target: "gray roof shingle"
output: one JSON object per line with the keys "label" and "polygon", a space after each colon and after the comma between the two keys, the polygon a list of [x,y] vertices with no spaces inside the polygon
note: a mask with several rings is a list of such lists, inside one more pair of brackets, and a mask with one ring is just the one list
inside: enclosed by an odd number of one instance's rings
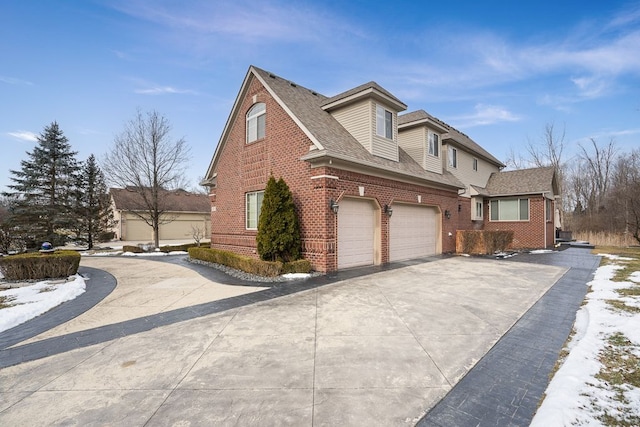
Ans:
{"label": "gray roof shingle", "polygon": [[558,195],[558,189],[555,168],[550,166],[550,167],[533,168],[509,171],[503,171],[496,173],[492,173],[487,184],[486,189],[492,196],[515,195],[528,194],[549,192],[555,195]]}
{"label": "gray roof shingle", "polygon": [[[162,204],[162,209],[169,212],[194,212],[209,213],[211,209],[210,201],[208,195],[192,193],[182,190],[176,190],[170,191],[166,190],[162,190],[161,196]],[[116,210],[131,211],[135,211],[146,210],[141,194],[132,188],[110,188],[109,191],[114,201]]]}
{"label": "gray roof shingle", "polygon": [[458,188],[464,188],[463,184],[449,172],[439,174],[425,170],[403,150],[399,148],[399,161],[397,162],[373,155],[367,150],[329,113],[323,110],[322,106],[328,98],[316,92],[281,78],[271,73],[256,67],[251,67],[255,72],[309,132],[322,147],[322,149],[312,151],[302,159],[308,159],[326,156],[335,157],[358,164],[376,167],[399,174],[428,181],[433,183]]}

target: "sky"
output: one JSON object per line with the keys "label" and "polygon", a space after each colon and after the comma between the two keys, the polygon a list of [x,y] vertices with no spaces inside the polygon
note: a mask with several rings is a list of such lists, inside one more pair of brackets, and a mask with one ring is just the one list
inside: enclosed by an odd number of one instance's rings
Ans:
{"label": "sky", "polygon": [[170,120],[173,139],[184,138],[192,150],[186,179],[194,189],[199,179],[204,176],[248,68],[252,64],[330,97],[373,79],[408,105],[408,111],[423,109],[467,134],[504,163],[511,152],[524,155],[528,143],[539,144],[549,123],[565,135],[565,160],[570,161],[592,138],[604,145],[614,138],[621,154],[640,146],[640,1],[472,1],[248,0],[219,1],[211,0],[7,0],[0,2],[0,192],[10,183],[10,170],[16,170],[36,144],[35,137],[56,120],[81,162],[93,153],[100,161],[136,111],[156,111]]}

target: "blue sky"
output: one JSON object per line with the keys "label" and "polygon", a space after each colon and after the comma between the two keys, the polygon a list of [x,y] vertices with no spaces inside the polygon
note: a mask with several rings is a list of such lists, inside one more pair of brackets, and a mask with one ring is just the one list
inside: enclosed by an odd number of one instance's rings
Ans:
{"label": "blue sky", "polygon": [[34,137],[53,121],[57,121],[82,161],[92,153],[100,159],[139,107],[143,111],[157,110],[170,120],[175,138],[184,137],[193,151],[188,178],[192,186],[205,173],[247,69],[251,63],[330,97],[373,79],[409,105],[408,111],[423,109],[463,131],[504,162],[510,151],[523,152],[528,141],[541,141],[546,123],[566,130],[567,158],[592,137],[604,144],[614,137],[621,152],[640,146],[640,1],[555,1],[521,2],[499,1],[288,1],[66,0],[6,0],[0,6],[0,190],[9,183],[9,169],[17,169],[35,143]]}

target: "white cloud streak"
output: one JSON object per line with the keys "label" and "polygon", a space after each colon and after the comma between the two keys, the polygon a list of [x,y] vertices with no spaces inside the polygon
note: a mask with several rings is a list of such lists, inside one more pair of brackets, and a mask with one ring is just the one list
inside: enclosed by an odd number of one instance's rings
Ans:
{"label": "white cloud streak", "polygon": [[22,141],[35,142],[37,141],[38,135],[32,132],[28,131],[21,130],[19,131],[13,132],[9,132],[6,134]]}
{"label": "white cloud streak", "polygon": [[0,75],[0,82],[13,85],[20,85],[33,86],[33,83],[29,81],[21,79],[5,76]]}
{"label": "white cloud streak", "polygon": [[196,93],[195,91],[191,90],[178,89],[170,86],[157,86],[146,89],[137,89],[133,91],[138,94],[149,95],[154,95],[175,94],[186,94],[195,95]]}
{"label": "white cloud streak", "polygon": [[455,123],[455,127],[464,128],[479,126],[490,125],[502,122],[513,122],[520,121],[521,117],[500,106],[483,104],[478,104],[474,107],[475,112],[471,114],[454,117],[449,120]]}

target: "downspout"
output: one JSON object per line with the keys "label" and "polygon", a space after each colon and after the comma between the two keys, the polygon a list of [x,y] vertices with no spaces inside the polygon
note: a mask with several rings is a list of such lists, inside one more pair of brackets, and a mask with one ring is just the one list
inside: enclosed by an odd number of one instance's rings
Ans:
{"label": "downspout", "polygon": [[543,248],[547,250],[547,214],[546,203],[545,192],[542,193],[543,203],[543,226],[544,230],[543,233],[544,237]]}

